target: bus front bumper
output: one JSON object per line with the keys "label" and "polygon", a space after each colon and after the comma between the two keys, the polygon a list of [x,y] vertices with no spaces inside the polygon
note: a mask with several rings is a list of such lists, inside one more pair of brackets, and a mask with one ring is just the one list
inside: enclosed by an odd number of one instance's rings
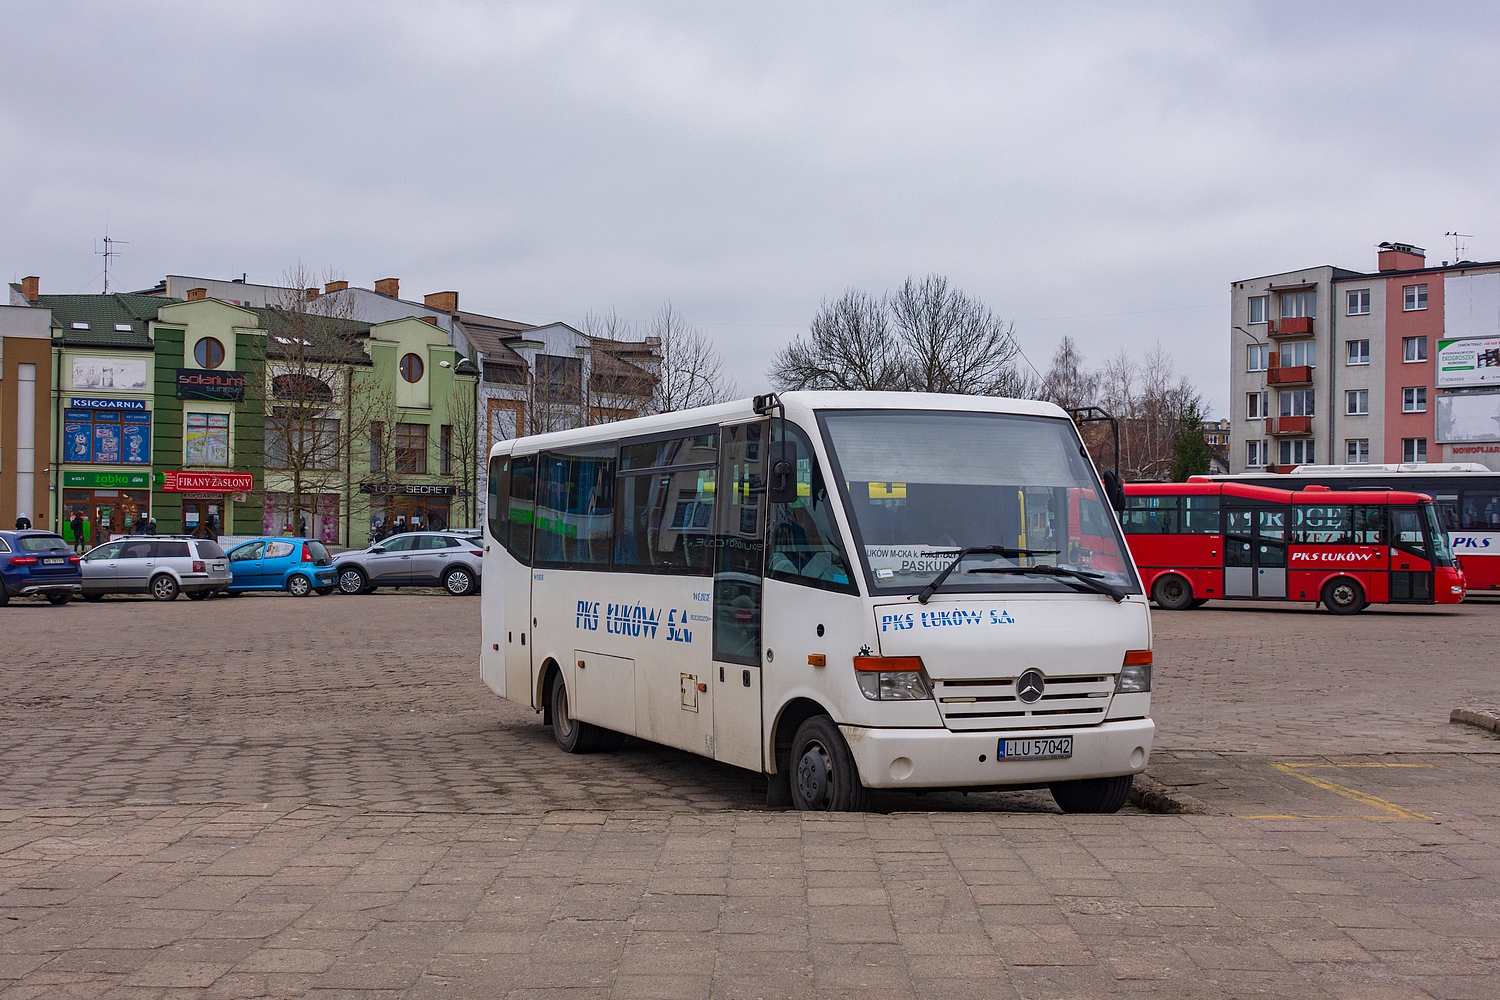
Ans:
{"label": "bus front bumper", "polygon": [[[873,788],[991,787],[1009,785],[1038,785],[1052,782],[1139,773],[1145,769],[1156,728],[1150,718],[1103,723],[1086,729],[960,732],[943,729],[878,729],[843,725],[839,727],[851,749],[863,784]],[[1070,735],[1074,739],[1071,758],[1025,761],[995,759],[999,738],[1044,738]]]}

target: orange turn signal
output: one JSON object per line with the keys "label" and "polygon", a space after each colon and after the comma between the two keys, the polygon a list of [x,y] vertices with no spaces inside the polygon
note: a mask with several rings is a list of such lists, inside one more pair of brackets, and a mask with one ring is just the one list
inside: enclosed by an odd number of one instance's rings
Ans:
{"label": "orange turn signal", "polygon": [[900,672],[920,671],[924,668],[921,656],[890,657],[868,656],[856,656],[853,658],[854,668],[858,671],[871,671]]}
{"label": "orange turn signal", "polygon": [[1151,665],[1153,662],[1153,651],[1148,649],[1146,650],[1130,650],[1125,653],[1123,663],[1124,666],[1140,665]]}
{"label": "orange turn signal", "polygon": [[808,664],[817,667],[822,667],[826,666],[826,654],[809,654],[808,659]]}

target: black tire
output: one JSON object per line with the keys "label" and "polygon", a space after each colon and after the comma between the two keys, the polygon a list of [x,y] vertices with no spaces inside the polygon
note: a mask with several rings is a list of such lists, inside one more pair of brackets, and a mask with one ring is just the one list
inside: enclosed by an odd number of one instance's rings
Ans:
{"label": "black tire", "polygon": [[326,596],[332,594],[337,588],[334,586],[323,586],[315,588],[316,593],[321,596]]}
{"label": "black tire", "polygon": [[1160,577],[1153,586],[1152,595],[1154,602],[1163,610],[1176,611],[1185,610],[1191,607],[1194,599],[1191,585],[1186,579],[1176,574],[1167,574]]}
{"label": "black tire", "polygon": [[84,601],[92,603],[101,601],[105,595],[101,594],[90,594],[86,593],[81,596]]}
{"label": "black tire", "polygon": [[1116,777],[1088,779],[1053,783],[1049,787],[1057,805],[1066,813],[1089,814],[1107,814],[1117,812],[1127,801],[1133,782],[1133,774]]}
{"label": "black tire", "polygon": [[856,763],[838,727],[826,716],[815,716],[803,722],[793,739],[790,761],[790,778],[793,806],[800,811],[858,812],[868,808],[869,793],[860,780]]}
{"label": "black tire", "polygon": [[192,592],[188,592],[187,596],[190,600],[197,601],[201,601],[206,599],[211,596],[211,592],[207,591],[196,591]]}
{"label": "black tire", "polygon": [[49,603],[55,606],[62,606],[68,604],[72,599],[72,594],[66,593],[61,594],[50,594],[46,596]]}
{"label": "black tire", "polygon": [[367,577],[359,568],[350,566],[340,569],[338,573],[338,588],[344,595],[355,595],[368,592],[370,590]]}
{"label": "black tire", "polygon": [[286,592],[293,597],[304,598],[311,595],[313,589],[311,579],[299,573],[289,577],[285,585]]}
{"label": "black tire", "polygon": [[0,607],[6,606],[9,602],[9,595],[6,591],[2,582],[0,582]]}
{"label": "black tire", "polygon": [[603,748],[613,734],[609,731],[573,718],[569,711],[568,695],[562,674],[555,671],[549,695],[549,703],[554,737],[560,748],[569,753],[576,754],[593,753]]}
{"label": "black tire", "polygon": [[1321,599],[1328,611],[1337,615],[1351,615],[1362,611],[1367,605],[1366,596],[1360,584],[1350,578],[1336,578],[1327,583],[1323,589]]}
{"label": "black tire", "polygon": [[1196,609],[1207,604],[1209,599],[1203,598],[1196,598],[1191,602],[1190,609]]}
{"label": "black tire", "polygon": [[155,600],[167,602],[175,600],[178,595],[180,589],[175,579],[167,574],[163,573],[151,578],[149,590]]}
{"label": "black tire", "polygon": [[462,597],[471,595],[475,589],[473,573],[465,567],[455,567],[445,574],[442,581],[444,588],[449,595],[457,597]]}

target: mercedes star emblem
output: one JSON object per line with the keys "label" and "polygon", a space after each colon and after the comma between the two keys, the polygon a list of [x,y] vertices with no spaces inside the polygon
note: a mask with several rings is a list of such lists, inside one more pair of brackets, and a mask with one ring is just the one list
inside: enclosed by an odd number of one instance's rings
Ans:
{"label": "mercedes star emblem", "polygon": [[1045,681],[1041,673],[1034,669],[1029,669],[1019,676],[1017,683],[1017,695],[1022,702],[1032,704],[1041,699],[1045,688]]}

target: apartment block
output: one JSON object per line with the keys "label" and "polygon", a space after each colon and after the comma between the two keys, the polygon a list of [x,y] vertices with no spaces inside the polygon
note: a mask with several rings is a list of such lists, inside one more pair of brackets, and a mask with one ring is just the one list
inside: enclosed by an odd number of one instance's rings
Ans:
{"label": "apartment block", "polygon": [[1286,469],[1305,464],[1477,462],[1500,471],[1500,262],[1448,261],[1428,267],[1424,249],[1405,243],[1380,243],[1375,270],[1364,272],[1326,265],[1236,281],[1231,284],[1231,376],[1229,460],[1232,472]]}

